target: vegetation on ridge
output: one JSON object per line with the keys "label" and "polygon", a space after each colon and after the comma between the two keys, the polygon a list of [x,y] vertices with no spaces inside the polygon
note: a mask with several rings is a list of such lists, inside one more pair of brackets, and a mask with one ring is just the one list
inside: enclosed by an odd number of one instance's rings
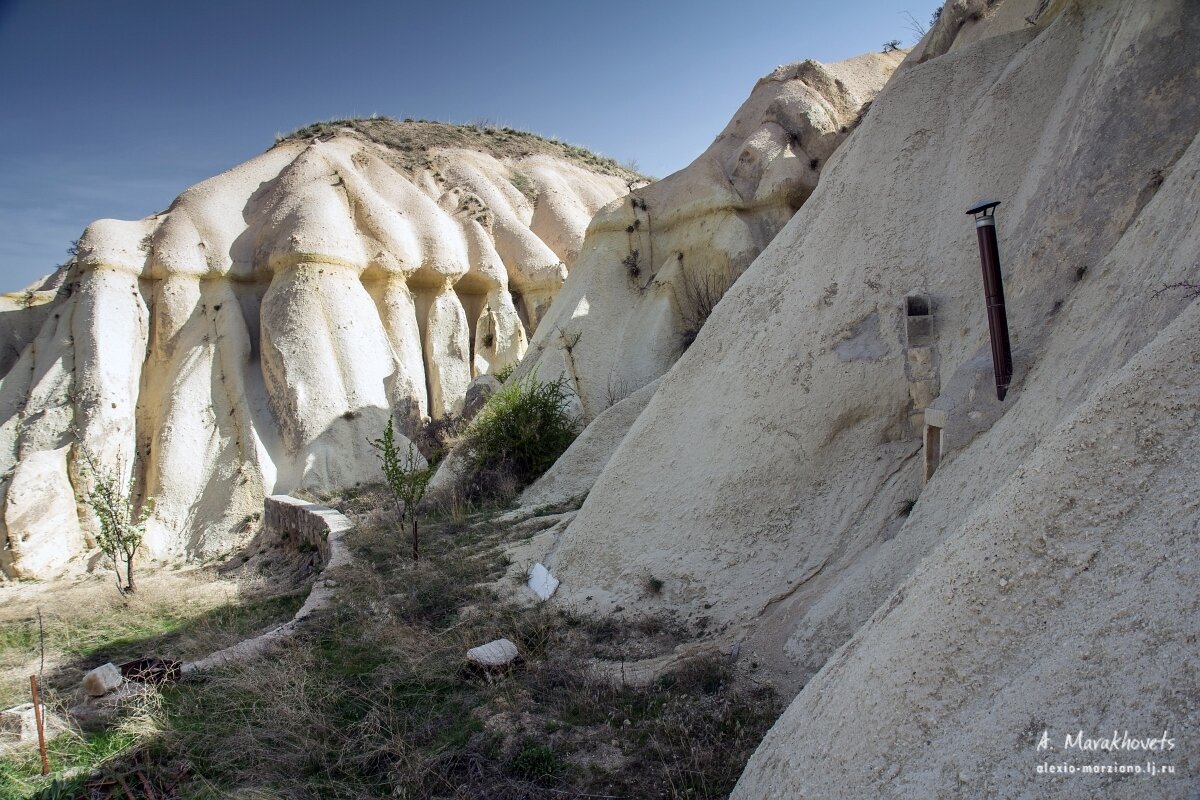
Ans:
{"label": "vegetation on ridge", "polygon": [[422,168],[435,168],[430,152],[433,148],[465,148],[486,152],[498,159],[511,159],[540,154],[564,158],[592,171],[635,182],[649,180],[632,165],[623,165],[611,158],[599,155],[585,148],[510,127],[485,124],[471,124],[463,125],[433,121],[408,119],[401,121],[383,115],[364,118],[346,118],[317,122],[276,138],[276,144],[295,141],[326,140],[339,135],[353,136],[385,146],[396,157],[398,166],[410,171]]}

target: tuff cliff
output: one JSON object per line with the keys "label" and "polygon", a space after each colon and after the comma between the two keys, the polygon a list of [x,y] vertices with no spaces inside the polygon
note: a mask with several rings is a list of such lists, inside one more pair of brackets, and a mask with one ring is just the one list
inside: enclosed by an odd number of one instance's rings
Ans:
{"label": "tuff cliff", "polygon": [[5,336],[0,361],[1,568],[10,577],[51,577],[81,551],[92,521],[79,498],[89,484],[87,458],[133,482],[137,495],[155,503],[147,538],[150,555],[214,553],[233,545],[261,507],[263,494],[348,486],[377,479],[378,467],[367,445],[392,413],[404,433],[459,408],[471,377],[515,363],[576,257],[588,222],[598,209],[629,190],[639,177],[585,151],[514,130],[373,119],[315,125],[284,139],[266,153],[185,191],[166,211],[136,222],[101,220],[88,227],[72,260],[40,286],[7,298],[0,320]]}
{"label": "tuff cliff", "polygon": [[886,54],[871,53],[827,65],[811,60],[781,66],[757,82],[746,101],[708,148],[686,168],[640,189],[596,216],[590,227],[570,282],[552,304],[517,374],[536,370],[543,375],[562,372],[570,376],[588,420],[665,373],[695,337],[709,310],[809,197],[839,144],[848,137],[905,54],[898,51]]}
{"label": "tuff cliff", "polygon": [[[827,65],[811,60],[781,66],[760,80],[713,143],[686,168],[634,191],[599,212],[590,224],[571,277],[550,306],[515,374],[518,378],[536,374],[540,380],[566,375],[578,401],[580,416],[587,423],[597,422],[537,487],[532,487],[524,502],[548,504],[570,500],[586,492],[649,396],[646,387],[668,371],[692,343],[714,305],[810,196],[831,157],[869,111],[871,101],[906,56],[903,50],[885,54],[870,53]],[[430,488],[435,497],[451,494],[459,482],[459,465],[453,457],[442,465]]]}
{"label": "tuff cliff", "polygon": [[[812,195],[720,300],[688,351],[665,373],[606,463],[576,517],[547,546],[543,561],[561,581],[557,602],[590,613],[683,615],[715,643],[798,696],[747,767],[735,797],[1046,796],[1029,730],[1170,729],[1188,741],[1196,735],[1196,598],[1189,588],[1200,578],[1195,431],[1200,418],[1198,314],[1200,127],[1200,8],[1190,2],[955,0],[878,96],[862,122],[830,158]],[[1016,373],[1008,398],[995,399],[974,227],[964,211],[982,197],[996,197]],[[585,332],[572,352],[577,382],[603,385],[611,368],[583,366],[589,319],[614,313],[598,294],[574,301],[573,323]],[[1052,787],[1063,796],[1094,796],[1114,781],[1099,775]],[[1178,784],[1142,786],[1130,796],[1178,796]],[[1187,775],[1200,767],[1193,748],[1174,760]],[[574,277],[558,301],[575,297]]]}

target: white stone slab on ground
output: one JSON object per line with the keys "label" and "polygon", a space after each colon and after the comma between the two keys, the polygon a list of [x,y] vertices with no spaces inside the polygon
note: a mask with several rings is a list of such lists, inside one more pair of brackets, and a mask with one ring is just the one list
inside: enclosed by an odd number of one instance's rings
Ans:
{"label": "white stone slab on ground", "polygon": [[[33,703],[29,702],[0,712],[0,738],[22,743],[37,741],[36,718]],[[65,731],[67,726],[61,718],[47,710],[43,704],[43,729],[47,741]]]}
{"label": "white stone slab on ground", "polygon": [[542,563],[536,563],[531,570],[527,585],[541,600],[546,601],[554,594],[560,583]]}
{"label": "white stone slab on ground", "polygon": [[467,651],[467,658],[471,663],[486,667],[494,668],[507,666],[517,659],[519,653],[515,644],[506,638],[502,638],[471,649]]}

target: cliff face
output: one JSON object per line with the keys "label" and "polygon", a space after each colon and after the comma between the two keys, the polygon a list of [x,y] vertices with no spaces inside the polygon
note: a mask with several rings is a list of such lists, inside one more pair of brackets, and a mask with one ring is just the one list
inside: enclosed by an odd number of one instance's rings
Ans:
{"label": "cliff face", "polygon": [[471,377],[515,363],[577,254],[587,222],[600,207],[626,192],[632,174],[589,155],[521,132],[371,120],[312,127],[264,154],[186,191],[165,212],[137,222],[101,220],[88,227],[73,261],[43,285],[7,298],[0,320],[6,337],[0,357],[0,472],[4,472],[0,564],[8,576],[49,577],[80,551],[91,522],[78,499],[89,484],[85,455],[133,480],[138,494],[156,502],[147,540],[151,554],[216,552],[232,544],[268,493],[377,481],[378,466],[365,441],[378,436],[391,412],[403,431],[458,409]]}
{"label": "cliff face", "polygon": [[[1196,637],[1200,474],[1195,467],[1200,377],[1195,294],[1163,286],[1198,279],[1200,134],[1200,8],[1183,0],[1149,3],[1115,0],[1046,3],[1013,1],[959,5],[881,92],[862,123],[832,157],[811,197],[726,294],[687,353],[668,370],[545,562],[561,580],[559,602],[595,613],[681,612],[787,687],[804,688],[746,769],[736,797],[1046,796],[1032,772],[1039,756],[1022,732],[1128,729],[1195,737],[1198,662],[1185,645]],[[963,212],[983,196],[1003,200],[997,215],[1017,373],[1006,401],[995,400],[974,227]],[[1096,796],[1107,783],[1091,778],[1054,786],[1065,796]],[[1174,761],[1189,775],[1200,765],[1191,750]],[[940,460],[922,445],[940,439]]]}
{"label": "cliff face", "polygon": [[572,380],[587,420],[665,373],[688,346],[714,304],[810,196],[829,158],[857,123],[863,111],[903,58],[904,52],[864,55],[828,66],[811,60],[780,67],[761,80],[709,148],[686,168],[639,190],[601,212],[592,222],[570,281],[555,300],[519,373],[537,370],[542,377],[566,373]]}

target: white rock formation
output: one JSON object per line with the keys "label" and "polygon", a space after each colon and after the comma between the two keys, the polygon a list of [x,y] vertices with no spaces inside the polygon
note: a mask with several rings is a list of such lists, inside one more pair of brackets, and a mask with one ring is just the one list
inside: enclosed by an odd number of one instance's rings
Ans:
{"label": "white rock formation", "polygon": [[[593,218],[571,278],[555,298],[514,376],[520,378],[534,372],[543,380],[565,374],[578,399],[580,417],[590,426],[606,415],[599,429],[582,433],[583,444],[568,451],[540,487],[531,487],[521,502],[534,505],[561,502],[586,493],[640,409],[628,404],[618,413],[606,413],[618,401],[637,394],[639,407],[649,399],[638,392],[664,374],[686,349],[716,302],[812,193],[824,165],[865,113],[867,105],[901,62],[903,50],[887,54],[867,54],[829,65],[810,60],[780,67],[759,81],[727,126],[703,154],[685,169],[636,190]],[[443,498],[460,488],[464,464],[454,452],[442,464],[429,487],[430,499]]]}
{"label": "white rock formation", "polygon": [[555,593],[561,582],[541,563],[535,563],[530,571],[526,586],[543,601],[549,600]]}
{"label": "white rock formation", "polygon": [[90,484],[81,447],[105,470],[121,472],[155,508],[146,533],[150,554],[220,552],[235,542],[266,494],[344,486],[378,479],[378,466],[366,439],[378,436],[393,409],[401,431],[458,409],[471,378],[515,362],[579,250],[586,224],[598,209],[627,191],[629,174],[610,163],[517,131],[373,120],[315,126],[238,167],[186,190],[165,212],[136,222],[101,220],[88,227],[73,263],[42,284],[0,301],[0,501],[0,565],[7,576],[52,577],[81,549],[94,523],[76,501]]}
{"label": "white rock formation", "polygon": [[[33,703],[29,702],[0,711],[0,753],[4,753],[8,746],[38,743],[37,711]],[[44,702],[41,707],[42,723],[42,735],[47,742],[68,731],[69,727],[62,717],[46,708]]]}
{"label": "white rock formation", "polygon": [[107,694],[119,688],[124,680],[119,668],[111,663],[107,663],[88,672],[84,677],[81,686],[88,696],[99,697]]}
{"label": "white rock formation", "polygon": [[904,52],[865,55],[828,65],[810,60],[780,67],[762,79],[707,150],[685,169],[638,190],[607,208],[593,220],[570,281],[554,301],[517,375],[536,369],[541,376],[570,375],[588,421],[611,404],[612,398],[630,395],[668,370],[695,334],[708,307],[739,276],[812,193],[823,168],[904,56]]}
{"label": "white rock formation", "polygon": [[534,508],[562,505],[577,501],[588,493],[615,450],[648,403],[657,387],[657,379],[627,397],[611,398],[617,402],[602,412],[592,421],[549,470],[522,492],[520,502],[521,507]]}
{"label": "white rock formation", "polygon": [[[875,100],[867,117],[832,157],[811,197],[726,294],[689,350],[670,368],[544,564],[562,581],[555,602],[589,613],[683,612],[714,637],[741,641],[741,660],[758,663],[785,691],[803,689],[745,770],[736,798],[1031,797],[1183,796],[1191,782],[1113,787],[1104,776],[1039,784],[1033,728],[1067,732],[1198,735],[1199,530],[1200,298],[1175,283],[1196,283],[1200,233],[1200,7],[1191,2],[999,0],[951,13]],[[999,404],[987,383],[988,334],[973,224],[963,212],[981,197],[996,197],[1016,374],[1008,398]],[[556,301],[582,333],[569,364],[591,409],[620,359],[639,369],[656,362],[633,345],[662,343],[651,316],[612,311],[624,341],[611,356],[586,351],[588,326],[621,304],[575,288],[575,276]],[[927,484],[922,478],[925,411],[930,399],[945,428],[940,461]],[[1200,770],[1196,749],[1184,746],[1170,760],[1184,776]],[[647,571],[664,582],[659,596],[643,592]],[[591,262],[586,242],[577,275]],[[612,247],[606,269],[623,256]]]}

